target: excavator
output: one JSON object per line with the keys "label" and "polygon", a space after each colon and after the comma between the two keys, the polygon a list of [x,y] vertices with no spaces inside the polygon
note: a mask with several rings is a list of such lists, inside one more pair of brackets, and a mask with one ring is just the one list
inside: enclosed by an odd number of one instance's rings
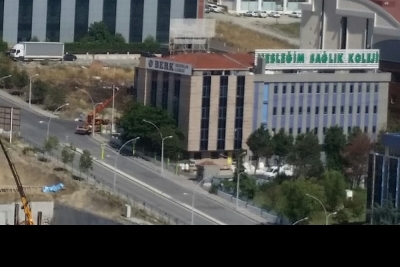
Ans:
{"label": "excavator", "polygon": [[85,120],[82,125],[78,125],[75,131],[75,134],[86,135],[91,134],[93,129],[93,118],[95,119],[94,124],[95,130],[94,128],[95,133],[97,133],[101,132],[101,127],[104,125],[109,125],[111,121],[103,119],[102,119],[100,115],[98,114],[100,113],[114,100],[121,91],[122,90],[120,90],[115,93],[113,97],[110,98],[95,108],[94,113],[93,111],[88,114],[87,115]]}
{"label": "excavator", "polygon": [[12,162],[4,145],[3,144],[2,140],[0,138],[0,145],[6,157],[8,163],[13,175],[14,179],[16,183],[22,204],[22,209],[24,210],[25,216],[25,221],[19,224],[22,225],[34,225],[34,223],[31,209],[23,188],[20,178],[16,170],[15,166]]}

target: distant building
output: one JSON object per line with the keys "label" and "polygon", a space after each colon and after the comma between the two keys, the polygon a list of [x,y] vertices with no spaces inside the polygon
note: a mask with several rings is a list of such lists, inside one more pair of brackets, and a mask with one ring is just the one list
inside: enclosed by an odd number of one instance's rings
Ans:
{"label": "distant building", "polygon": [[260,10],[271,11],[281,11],[285,14],[291,13],[291,12],[299,10],[301,3],[305,3],[311,0],[280,0],[282,1],[271,0],[267,1],[263,0],[214,0],[208,2],[213,2],[222,5],[227,6],[230,11],[237,13],[243,13],[247,11],[256,11]]}
{"label": "distant building", "polygon": [[77,41],[85,35],[91,23],[104,21],[111,33],[119,33],[123,35],[127,42],[141,42],[148,36],[152,36],[161,42],[169,42],[169,23],[171,18],[203,18],[205,0],[0,0],[0,38],[12,45],[21,41],[28,41],[35,36],[41,41],[70,42]]}

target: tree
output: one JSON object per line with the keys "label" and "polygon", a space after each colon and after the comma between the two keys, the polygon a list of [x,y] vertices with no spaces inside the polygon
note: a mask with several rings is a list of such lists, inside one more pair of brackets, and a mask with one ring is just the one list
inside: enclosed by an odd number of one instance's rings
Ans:
{"label": "tree", "polygon": [[64,146],[61,153],[62,159],[63,164],[64,162],[64,167],[69,163],[73,163],[74,157],[75,157],[75,153],[76,149],[74,148],[72,144],[68,145],[70,146]]}
{"label": "tree", "polygon": [[34,81],[32,85],[32,99],[33,99],[39,103],[43,103],[43,102],[51,89],[51,88],[50,84],[47,83],[39,79],[39,80]]}
{"label": "tree", "polygon": [[345,194],[346,184],[344,176],[340,172],[333,170],[327,170],[322,176],[327,208],[330,211],[335,211],[344,200],[346,195]]}
{"label": "tree", "polygon": [[80,172],[85,172],[88,178],[88,172],[93,169],[93,160],[89,151],[88,150],[84,150],[80,158],[79,164],[79,168]]}
{"label": "tree", "polygon": [[282,128],[278,133],[274,135],[272,139],[274,144],[274,154],[277,159],[277,166],[280,168],[283,164],[290,153],[292,152],[293,148],[293,136],[291,135],[286,134],[284,130]]}
{"label": "tree", "polygon": [[352,136],[350,140],[351,142],[347,144],[343,151],[342,155],[349,167],[347,172],[350,179],[350,184],[351,188],[358,188],[363,178],[367,174],[368,168],[368,161],[370,152],[373,150],[374,146],[371,141],[368,135],[362,132],[358,132],[356,135]]}
{"label": "tree", "polygon": [[50,110],[54,110],[58,107],[66,103],[66,92],[64,88],[59,86],[51,86],[53,87],[48,87],[47,95],[45,96],[44,103],[46,109]]}
{"label": "tree", "polygon": [[283,199],[283,203],[282,212],[290,221],[294,222],[298,220],[302,219],[306,217],[310,217],[312,213],[316,211],[321,209],[319,203],[313,199],[307,196],[306,194],[311,194],[319,199],[323,199],[323,190],[321,186],[313,182],[313,181],[302,178],[298,178],[300,179],[291,180],[283,182],[281,186],[281,192]]}
{"label": "tree", "polygon": [[4,41],[1,39],[0,40],[0,52],[2,52],[2,53],[7,51],[8,49],[8,43]]}
{"label": "tree", "polygon": [[44,150],[49,154],[51,154],[52,151],[57,149],[59,145],[59,141],[57,137],[55,136],[49,136],[44,142]]}
{"label": "tree", "polygon": [[87,34],[82,38],[81,42],[91,42],[110,43],[125,43],[125,40],[121,34],[117,34],[115,35],[111,34],[106,24],[102,21],[98,22],[95,22],[90,25]]}
{"label": "tree", "polygon": [[324,143],[324,149],[326,154],[327,164],[327,169],[341,171],[344,169],[344,161],[341,153],[346,144],[346,137],[343,133],[343,129],[338,126],[333,126],[328,129],[325,136]]}
{"label": "tree", "polygon": [[323,168],[320,158],[321,158],[321,149],[319,143],[318,137],[309,131],[308,133],[298,135],[296,138],[292,153],[288,159],[291,163],[297,167],[297,176],[310,177],[319,177]]}
{"label": "tree", "polygon": [[33,36],[30,40],[30,42],[40,42],[39,38],[37,36]]}
{"label": "tree", "polygon": [[12,77],[10,77],[11,80],[15,87],[16,86],[18,88],[22,88],[28,85],[29,83],[29,76],[26,70],[20,71],[15,67],[11,73]]}
{"label": "tree", "polygon": [[399,225],[400,223],[400,210],[396,208],[395,207],[393,201],[390,199],[386,200],[384,200],[381,205],[376,204],[372,209],[367,212],[371,215],[372,215],[373,219],[373,224],[376,225]]}
{"label": "tree", "polygon": [[160,45],[153,36],[149,35],[150,36],[147,36],[143,42],[143,47],[148,51],[159,51],[160,47]]}
{"label": "tree", "polygon": [[268,163],[269,158],[272,157],[274,150],[274,145],[272,139],[272,137],[269,132],[265,127],[261,126],[249,136],[246,142],[249,148],[252,153],[254,158],[256,158],[255,167],[255,171],[257,170],[258,164],[261,157],[265,157],[265,158]]}
{"label": "tree", "polygon": [[176,128],[175,121],[171,114],[164,110],[157,107],[145,106],[138,103],[131,103],[129,107],[127,107],[122,116],[119,125],[123,130],[122,139],[125,141],[138,137],[140,137],[136,145],[151,151],[161,151],[161,141],[160,134],[156,128],[149,123],[146,123],[142,120],[147,120],[155,124],[160,130],[164,138],[165,137],[171,135],[173,138],[165,140],[165,154],[173,158],[178,155],[184,141],[184,135],[180,130]]}

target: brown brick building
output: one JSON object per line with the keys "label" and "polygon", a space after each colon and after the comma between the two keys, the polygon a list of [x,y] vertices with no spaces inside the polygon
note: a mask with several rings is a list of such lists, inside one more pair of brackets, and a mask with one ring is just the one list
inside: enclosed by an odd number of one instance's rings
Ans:
{"label": "brown brick building", "polygon": [[184,132],[186,137],[184,148],[188,153],[187,157],[196,159],[219,158],[224,154],[230,157],[242,149],[247,149],[245,142],[252,131],[254,98],[254,80],[251,71],[254,64],[254,54],[227,54],[199,53],[197,54],[184,54],[161,58],[147,57],[141,57],[139,66],[136,71],[134,95],[137,101],[146,105],[158,106],[169,111],[176,118],[178,127]]}

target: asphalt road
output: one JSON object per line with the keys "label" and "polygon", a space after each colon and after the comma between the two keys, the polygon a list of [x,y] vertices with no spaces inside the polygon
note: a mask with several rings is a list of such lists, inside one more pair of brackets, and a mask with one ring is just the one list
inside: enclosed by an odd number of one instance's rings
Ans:
{"label": "asphalt road", "polygon": [[[118,169],[153,187],[177,200],[190,206],[192,201],[192,193],[187,189],[150,171],[145,167],[137,163],[122,156],[118,158]],[[117,183],[118,188],[125,191],[129,194],[136,200],[145,202],[184,222],[190,225],[191,215],[190,210],[175,204],[164,198],[148,190],[133,182],[118,176]],[[86,149],[90,151],[93,157],[100,158],[101,149],[99,143],[87,136],[74,135],[74,131],[78,122],[52,119],[50,126],[50,134],[58,137],[61,142],[72,142],[74,146],[83,150]],[[200,211],[228,225],[253,225],[258,223],[255,221],[221,204],[199,194],[196,197],[195,208]],[[21,136],[31,142],[38,145],[42,145],[46,135],[47,128],[46,124],[40,124],[39,121],[48,119],[44,117],[22,109]],[[111,184],[114,176],[111,171],[100,165],[95,167],[93,172],[97,180]],[[113,167],[115,154],[114,150],[107,148],[105,153],[110,156],[104,160]],[[195,220],[195,224],[212,224],[207,219],[197,216]],[[7,106],[17,106],[4,99],[0,99],[0,105]]]}

